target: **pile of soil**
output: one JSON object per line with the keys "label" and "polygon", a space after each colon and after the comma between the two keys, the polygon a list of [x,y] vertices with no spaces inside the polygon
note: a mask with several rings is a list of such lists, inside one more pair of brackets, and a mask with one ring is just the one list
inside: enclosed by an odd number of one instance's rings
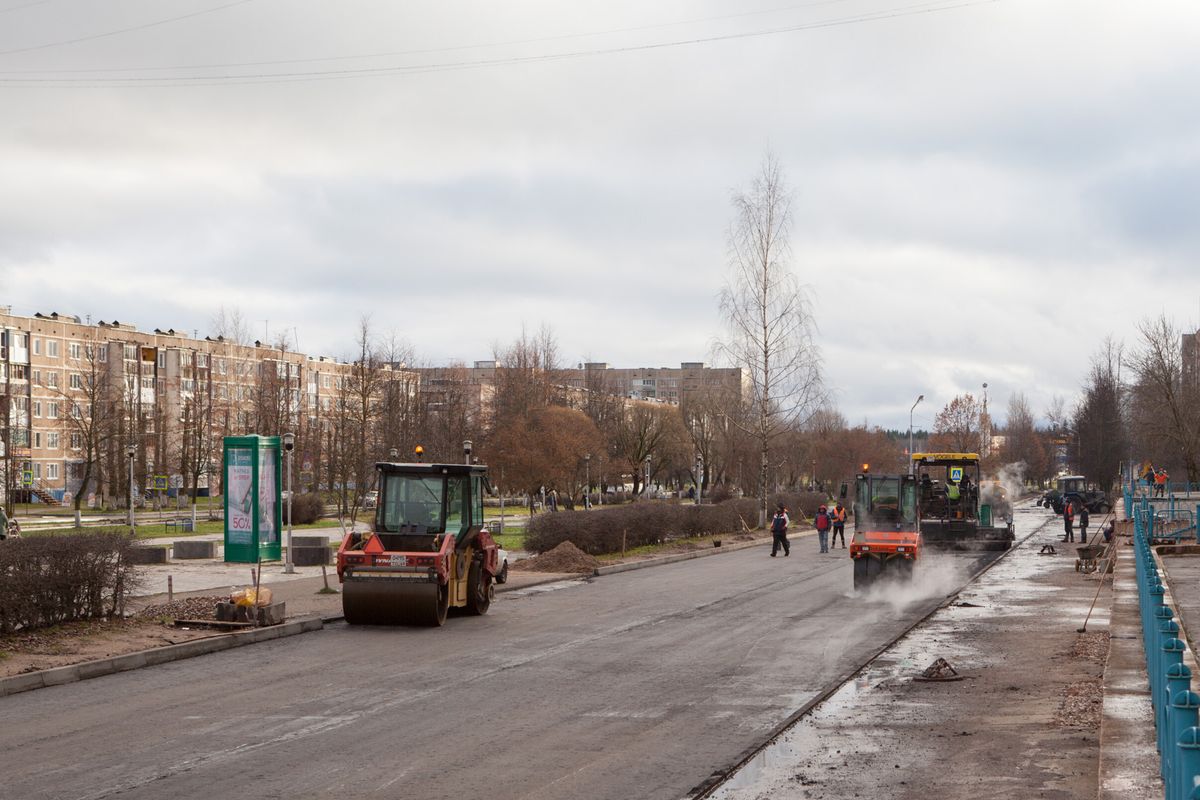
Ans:
{"label": "pile of soil", "polygon": [[180,599],[170,603],[163,603],[146,606],[137,612],[137,616],[144,619],[169,619],[202,620],[215,619],[216,604],[220,602],[228,602],[228,596],[203,596]]}
{"label": "pile of soil", "polygon": [[591,573],[600,563],[596,558],[585,553],[569,541],[565,541],[541,555],[512,563],[511,568],[515,570],[542,572],[577,573]]}

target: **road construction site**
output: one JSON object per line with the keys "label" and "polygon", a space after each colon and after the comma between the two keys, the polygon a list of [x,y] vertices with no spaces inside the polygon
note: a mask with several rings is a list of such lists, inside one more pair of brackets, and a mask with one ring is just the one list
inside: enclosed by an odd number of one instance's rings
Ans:
{"label": "road construction site", "polygon": [[[1005,553],[930,555],[910,585],[855,593],[847,550],[821,554],[810,534],[794,538],[791,557],[771,559],[763,546],[594,578],[561,580],[500,593],[487,616],[456,618],[430,629],[358,627],[335,621],[337,596],[321,596],[333,611],[321,630],[176,662],[5,697],[0,759],[7,796],[26,798],[317,797],[679,798],[713,792],[726,797],[840,797],[890,795],[1095,797],[1099,748],[1092,706],[1105,642],[1105,597],[1083,636],[1074,633],[1098,584],[1074,571],[1075,553],[1037,554],[1059,532],[1051,512],[1023,505],[1015,515],[1017,546]],[[926,684],[913,679],[939,656],[954,666],[964,680]],[[972,584],[972,574],[1003,557]]]}

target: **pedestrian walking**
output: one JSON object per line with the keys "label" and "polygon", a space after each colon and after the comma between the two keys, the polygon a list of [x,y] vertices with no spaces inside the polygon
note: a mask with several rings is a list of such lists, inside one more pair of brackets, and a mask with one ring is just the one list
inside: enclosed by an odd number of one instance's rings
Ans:
{"label": "pedestrian walking", "polygon": [[1073,501],[1067,500],[1063,506],[1063,515],[1065,535],[1061,541],[1066,542],[1074,542],[1074,531],[1073,527],[1074,521],[1074,516]]}
{"label": "pedestrian walking", "polygon": [[842,549],[846,548],[844,532],[847,511],[839,500],[836,505],[831,514],[832,522],[832,530],[831,545],[836,547],[839,536],[841,537]]}
{"label": "pedestrian walking", "polygon": [[821,504],[814,518],[814,525],[818,533],[820,549],[820,553],[829,553],[828,540],[828,536],[832,521],[826,506]]}
{"label": "pedestrian walking", "polygon": [[777,508],[771,524],[772,544],[771,557],[776,557],[778,551],[781,547],[785,557],[790,555],[790,545],[787,536],[787,532],[789,521],[785,507],[781,502]]}
{"label": "pedestrian walking", "polygon": [[1081,504],[1078,516],[1078,520],[1080,532],[1080,542],[1086,545],[1088,542],[1088,535],[1087,530],[1089,523],[1089,513],[1085,504]]}

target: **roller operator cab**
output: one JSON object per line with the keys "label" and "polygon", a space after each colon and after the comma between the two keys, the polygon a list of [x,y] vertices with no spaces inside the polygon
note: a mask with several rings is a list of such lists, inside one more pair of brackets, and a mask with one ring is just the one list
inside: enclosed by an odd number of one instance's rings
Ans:
{"label": "roller operator cab", "polygon": [[910,475],[871,475],[864,464],[864,471],[856,477],[854,504],[855,532],[849,547],[854,566],[854,588],[862,589],[883,578],[912,579],[914,567],[922,554],[916,478]]}
{"label": "roller operator cab", "polygon": [[495,579],[500,570],[497,546],[483,522],[483,501],[487,480],[485,466],[460,464],[382,463],[377,464],[379,492],[373,530],[365,533],[352,532],[345,537],[337,554],[337,573],[341,582],[344,617],[349,624],[442,626],[451,608],[475,615],[486,614],[493,596]]}

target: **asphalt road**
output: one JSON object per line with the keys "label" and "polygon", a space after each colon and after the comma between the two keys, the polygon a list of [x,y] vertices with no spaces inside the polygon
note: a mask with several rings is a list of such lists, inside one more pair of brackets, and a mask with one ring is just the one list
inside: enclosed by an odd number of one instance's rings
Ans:
{"label": "asphalt road", "polygon": [[838,675],[860,663],[965,577],[967,557],[947,558],[954,569],[932,569],[923,583],[937,586],[903,607],[894,599],[853,595],[847,551],[818,556],[814,538],[794,542],[791,558],[769,558],[764,547],[500,597],[486,617],[451,619],[443,629],[355,629],[340,623],[318,632],[156,667],[0,699],[0,798],[289,798],[679,798],[719,767],[728,764]]}

